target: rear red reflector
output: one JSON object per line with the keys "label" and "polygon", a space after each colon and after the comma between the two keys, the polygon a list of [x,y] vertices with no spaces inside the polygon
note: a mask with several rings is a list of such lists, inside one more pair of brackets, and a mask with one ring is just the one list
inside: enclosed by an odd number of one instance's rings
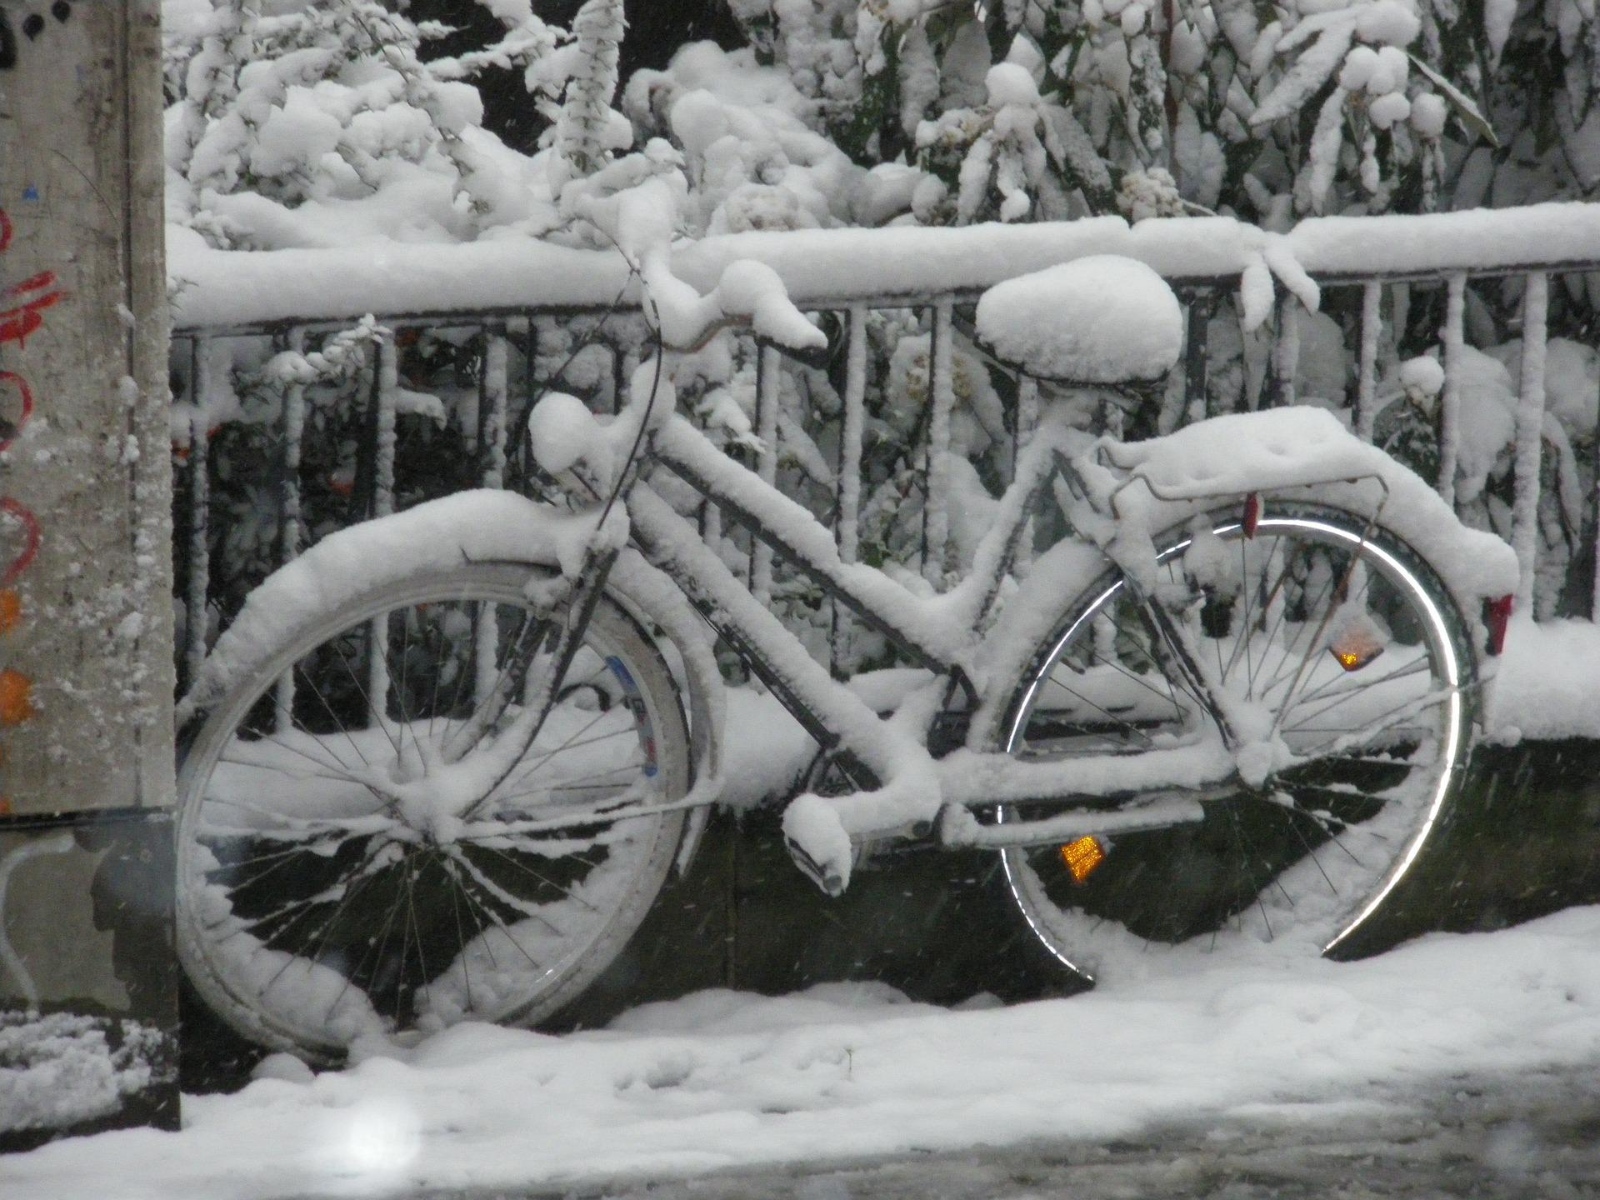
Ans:
{"label": "rear red reflector", "polygon": [[1488,632],[1488,653],[1493,656],[1499,656],[1503,651],[1509,622],[1514,606],[1514,596],[1508,595],[1495,599],[1484,601],[1484,622]]}

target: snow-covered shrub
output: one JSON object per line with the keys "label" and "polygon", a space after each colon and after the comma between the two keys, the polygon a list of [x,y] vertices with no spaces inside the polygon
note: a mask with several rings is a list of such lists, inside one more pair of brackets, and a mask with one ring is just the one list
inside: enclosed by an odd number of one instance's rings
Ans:
{"label": "snow-covered shrub", "polygon": [[852,199],[865,185],[863,170],[805,120],[810,105],[783,71],[759,65],[750,51],[724,52],[709,41],[683,48],[665,71],[638,71],[627,84],[623,105],[640,139],[665,138],[681,151],[690,191],[685,216],[691,232],[720,233],[752,230],[807,228],[852,223]]}
{"label": "snow-covered shrub", "polygon": [[[1537,618],[1587,613],[1587,596],[1568,596],[1570,568],[1581,551],[1584,530],[1583,497],[1593,486],[1594,415],[1600,380],[1600,353],[1567,339],[1553,338],[1547,345],[1546,402],[1541,429],[1538,571],[1534,596]],[[1456,443],[1455,500],[1462,519],[1510,539],[1517,483],[1514,470],[1522,350],[1520,340],[1483,350],[1463,345],[1455,383],[1459,405]],[[1403,362],[1379,383],[1380,408],[1375,425],[1375,442],[1428,479],[1440,472],[1438,413],[1444,378],[1440,349],[1434,347],[1428,355]]]}
{"label": "snow-covered shrub", "polygon": [[[477,62],[471,56],[423,64],[420,47],[439,28],[417,25],[373,0],[332,0],[314,5],[218,0],[209,10],[186,5],[166,40],[167,70],[173,93],[166,134],[169,220],[226,249],[341,244],[354,240],[461,240],[504,226],[549,227],[551,214],[540,211],[528,162],[481,128],[482,103],[468,79]],[[551,102],[560,82],[540,73],[558,38],[523,2],[499,4],[507,35],[480,60],[523,63]]]}
{"label": "snow-covered shrub", "polygon": [[1438,206],[1448,167],[1447,138],[1466,146],[1490,132],[1479,99],[1484,85],[1471,47],[1483,44],[1482,16],[1436,0],[1293,0],[1268,7],[1231,0],[1155,4],[1140,0],[1015,0],[995,5],[934,3],[930,0],[740,0],[734,7],[762,61],[784,66],[811,107],[809,120],[861,164],[908,156],[944,181],[947,196],[926,188],[916,211],[922,221],[1046,219],[1081,212],[1116,212],[1122,175],[1166,173],[1185,203],[1277,223],[1295,212],[1425,210]]}

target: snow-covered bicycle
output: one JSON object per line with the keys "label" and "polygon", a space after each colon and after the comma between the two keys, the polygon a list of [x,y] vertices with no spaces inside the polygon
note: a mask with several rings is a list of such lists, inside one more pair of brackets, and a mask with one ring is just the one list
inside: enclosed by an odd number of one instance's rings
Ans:
{"label": "snow-covered bicycle", "polygon": [[[534,455],[562,492],[553,504],[499,491],[460,494],[330,536],[265,582],[215,648],[180,711],[179,950],[200,995],[244,1035],[314,1059],[337,1059],[356,1038],[422,1033],[466,1020],[536,1023],[574,999],[620,951],[676,863],[687,864],[721,784],[725,686],[712,647],[719,636],[819,741],[837,784],[789,802],[783,827],[794,861],[833,894],[871,846],[906,838],[996,849],[1019,913],[1056,961],[1088,978],[1117,943],[1248,937],[1348,953],[1418,857],[1457,789],[1474,730],[1485,655],[1497,651],[1517,564],[1503,542],[1463,528],[1428,486],[1318,410],[1293,408],[1213,419],[1146,442],[1122,443],[1046,419],[1028,442],[968,575],[941,595],[922,595],[869,565],[846,563],[813,515],[725,455],[674,410],[673,352],[734,321],[779,345],[802,350],[822,340],[766,267],[738,261],[706,297],[671,277],[662,254],[636,256],[662,343],[634,376],[628,405],[607,424],[570,396],[545,396],[530,421]],[[1100,384],[1161,376],[1178,357],[1182,320],[1169,288],[1130,260],[1088,259],[996,286],[977,307],[977,331],[992,352],[1041,376]],[[863,685],[836,681],[752,594],[653,483],[665,471],[690,484],[892,643],[907,666]],[[1052,505],[1075,535],[1034,555],[1033,519]]]}

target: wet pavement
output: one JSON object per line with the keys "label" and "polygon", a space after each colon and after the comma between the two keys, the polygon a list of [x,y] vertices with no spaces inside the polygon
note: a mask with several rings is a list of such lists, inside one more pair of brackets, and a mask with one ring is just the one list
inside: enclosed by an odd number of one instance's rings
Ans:
{"label": "wet pavement", "polygon": [[1054,1142],[949,1153],[911,1153],[895,1158],[734,1170],[684,1179],[607,1179],[517,1188],[430,1192],[411,1200],[1037,1200],[1132,1200],[1150,1197],[1195,1197],[1207,1200],[1363,1200],[1370,1197],[1566,1200],[1600,1195],[1600,1080],[1592,1069],[1488,1080],[1445,1079],[1434,1094],[1387,1093],[1335,1102],[1278,1105],[1219,1121],[1162,1129],[1113,1143]]}

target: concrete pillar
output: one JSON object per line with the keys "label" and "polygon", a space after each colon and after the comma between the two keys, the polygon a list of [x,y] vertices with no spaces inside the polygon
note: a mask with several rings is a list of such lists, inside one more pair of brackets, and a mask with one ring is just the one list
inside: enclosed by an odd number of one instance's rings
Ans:
{"label": "concrete pillar", "polygon": [[[166,294],[163,248],[160,0],[12,0],[0,31],[0,936],[0,1021],[102,1020],[113,1043],[139,1029],[164,1029],[169,1058],[175,1017],[170,920],[170,808],[173,799],[172,648]],[[25,1082],[12,1091],[14,1112],[0,1111],[0,1145],[73,1126],[71,1104],[47,1121],[29,1104]],[[126,959],[136,946],[139,971],[115,970],[113,944]],[[89,1120],[116,1122],[119,1110],[101,1105]],[[175,1118],[175,1094],[154,1106]]]}

